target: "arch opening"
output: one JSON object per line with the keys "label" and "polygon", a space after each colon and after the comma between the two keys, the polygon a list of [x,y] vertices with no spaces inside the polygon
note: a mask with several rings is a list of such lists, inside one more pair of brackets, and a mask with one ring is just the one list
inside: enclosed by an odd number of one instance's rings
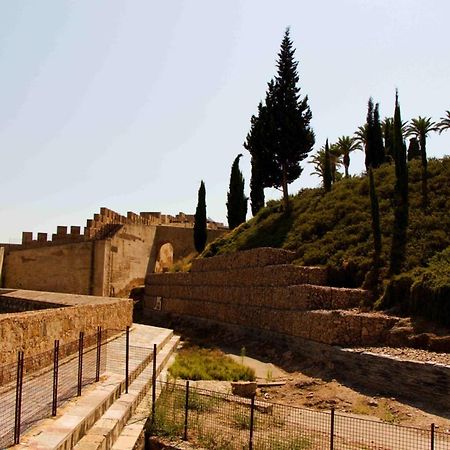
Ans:
{"label": "arch opening", "polygon": [[173,265],[173,247],[171,243],[165,243],[160,247],[155,265],[154,273],[161,273],[168,272]]}

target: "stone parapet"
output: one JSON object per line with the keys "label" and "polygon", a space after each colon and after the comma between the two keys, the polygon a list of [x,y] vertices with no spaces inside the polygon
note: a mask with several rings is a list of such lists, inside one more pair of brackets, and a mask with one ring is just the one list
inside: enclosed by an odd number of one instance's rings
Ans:
{"label": "stone parapet", "polygon": [[[54,340],[59,339],[61,345],[77,340],[80,331],[84,331],[86,335],[94,334],[100,325],[104,330],[110,329],[123,330],[132,323],[133,302],[129,299],[122,299],[88,296],[16,290],[1,290],[0,295],[0,306],[10,304],[14,301],[18,301],[24,311],[28,305],[29,311],[12,314],[0,314],[0,334],[2,345],[2,351],[0,355],[0,366],[13,363],[17,360],[17,351],[23,350],[26,358],[38,355],[53,349]],[[40,304],[47,309],[34,310]],[[36,358],[36,364],[39,364],[39,358]]]}
{"label": "stone parapet", "polygon": [[278,286],[276,287],[302,284],[327,285],[327,269],[319,267],[304,267],[287,264],[281,264],[277,265],[270,265],[262,267],[246,267],[234,269],[222,270],[211,270],[204,272],[197,272],[169,274],[164,278],[164,274],[149,274],[146,280],[147,284],[156,285],[169,283],[172,284],[186,284],[216,286]]}
{"label": "stone parapet", "polygon": [[295,258],[295,253],[286,250],[271,248],[260,248],[207,258],[193,260],[191,272],[204,272],[222,270],[236,269],[241,268],[260,267],[283,264],[290,264]]}

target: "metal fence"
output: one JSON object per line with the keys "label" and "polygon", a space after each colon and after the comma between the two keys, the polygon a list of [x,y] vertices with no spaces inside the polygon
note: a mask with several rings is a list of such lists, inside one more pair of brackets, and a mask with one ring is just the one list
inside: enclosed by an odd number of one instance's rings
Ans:
{"label": "metal fence", "polygon": [[[77,340],[60,345],[59,339],[55,341],[53,349],[36,355],[27,357],[22,350],[18,352],[17,363],[0,366],[0,449],[19,443],[21,434],[37,421],[50,416],[56,416],[58,408],[69,399],[81,395],[84,387],[100,380],[107,368],[107,364],[124,374],[126,381],[126,392],[129,384],[139,371],[139,365],[153,356],[149,350],[130,346],[129,339],[129,327],[125,330],[102,330],[99,326],[96,333],[88,334],[80,332]],[[112,354],[108,361],[107,356],[110,350]],[[117,351],[119,347],[123,350],[119,355]],[[133,371],[129,372],[131,363]],[[145,356],[139,355],[145,351]]]}
{"label": "metal fence", "polygon": [[385,422],[358,418],[330,411],[318,411],[255,400],[255,397],[248,399],[242,397],[190,387],[188,383],[184,384],[157,381],[159,394],[152,419],[151,434],[182,438],[208,449],[232,450],[237,449],[260,450],[264,449],[285,450],[408,450],[439,450],[450,449],[450,434],[436,431],[433,425],[427,430],[390,424]]}

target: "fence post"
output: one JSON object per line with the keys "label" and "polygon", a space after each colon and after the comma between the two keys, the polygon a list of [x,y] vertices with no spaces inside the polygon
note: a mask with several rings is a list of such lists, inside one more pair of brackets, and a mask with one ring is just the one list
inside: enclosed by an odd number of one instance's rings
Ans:
{"label": "fence post", "polygon": [[156,399],[156,364],[157,350],[157,346],[155,343],[153,346],[153,360],[152,381],[152,426],[154,426],[155,421]]}
{"label": "fence post", "polygon": [[59,360],[59,340],[55,340],[54,342],[53,375],[53,388],[52,411],[52,416],[56,416],[57,412],[57,404],[58,386],[58,382]]}
{"label": "fence post", "polygon": [[435,448],[435,425],[433,422],[431,425],[431,450],[434,450]]}
{"label": "fence post", "polygon": [[333,408],[331,409],[330,422],[331,420],[330,427],[330,450],[333,450],[334,448],[334,443],[335,425],[335,409]]}
{"label": "fence post", "polygon": [[255,400],[255,395],[253,395],[251,399],[251,405],[250,403],[251,408],[250,415],[250,429],[249,446],[249,450],[253,450],[253,440],[254,424],[254,420]]}
{"label": "fence post", "polygon": [[125,370],[126,379],[125,382],[125,393],[128,393],[129,381],[129,326],[127,326],[126,329],[126,351]]}
{"label": "fence post", "polygon": [[100,374],[101,354],[101,347],[102,333],[102,329],[99,325],[99,327],[97,327],[97,337],[96,366],[96,374],[95,381],[98,382],[100,378]]}
{"label": "fence post", "polygon": [[21,416],[22,393],[23,383],[24,356],[24,352],[19,350],[18,355],[17,369],[16,388],[15,418],[14,437],[14,444],[19,444],[20,438]]}
{"label": "fence post", "polygon": [[83,352],[84,336],[84,332],[81,331],[79,334],[79,339],[78,360],[78,384],[77,395],[81,397],[82,384],[82,380],[83,360]]}
{"label": "fence post", "polygon": [[185,413],[184,432],[184,436],[183,438],[186,442],[188,439],[188,420],[189,400],[189,380],[186,381],[186,386],[185,405]]}

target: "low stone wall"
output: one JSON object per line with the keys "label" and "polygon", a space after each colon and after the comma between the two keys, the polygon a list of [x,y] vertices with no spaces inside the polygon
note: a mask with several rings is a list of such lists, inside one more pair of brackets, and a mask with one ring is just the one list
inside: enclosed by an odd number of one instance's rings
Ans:
{"label": "low stone wall", "polygon": [[149,274],[146,279],[147,284],[156,285],[174,284],[181,285],[236,286],[242,287],[245,286],[273,286],[277,287],[304,284],[309,284],[326,286],[328,283],[327,270],[320,267],[303,267],[286,264],[272,265],[260,267],[247,267],[196,272],[182,273]]}
{"label": "low stone wall", "polygon": [[[435,407],[443,408],[450,412],[450,366],[440,364],[401,360],[394,357],[355,350],[321,343],[311,340],[270,331],[227,324],[222,322],[187,316],[176,316],[161,312],[153,311],[151,315],[153,324],[168,326],[172,328],[185,327],[198,329],[203,334],[212,333],[216,336],[227,336],[235,340],[248,341],[248,347],[254,341],[265,342],[267,346],[271,345],[280,352],[289,351],[296,360],[309,362],[311,369],[304,368],[305,373],[315,376],[314,368],[326,369],[331,377],[344,384],[361,389],[366,389],[370,395],[380,395],[391,396],[415,404],[419,407],[432,413]],[[246,348],[251,351],[251,346]]]}
{"label": "low stone wall", "polygon": [[[149,285],[146,290],[149,301],[152,297],[155,302],[157,297],[164,298],[164,307],[174,308],[173,299],[181,300],[177,305],[185,314],[190,301],[203,303],[206,307],[209,302],[212,308],[249,307],[266,308],[274,310],[294,310],[343,309],[357,307],[365,297],[365,291],[356,289],[343,289],[305,284],[301,285],[280,287],[252,286],[240,287],[236,286],[185,285],[178,285],[169,282],[165,285]],[[171,305],[167,304],[170,297]],[[165,279],[170,279],[170,276]]]}
{"label": "low stone wall", "polygon": [[197,259],[193,261],[191,272],[200,272],[220,270],[226,270],[239,268],[260,267],[271,265],[289,264],[295,259],[295,252],[272,248],[258,248],[250,250],[244,251],[223,255],[210,258]]}
{"label": "low stone wall", "polygon": [[367,346],[385,344],[388,338],[390,329],[398,322],[397,318],[379,314],[367,313],[363,314],[350,311],[340,310],[333,311],[319,310],[310,311],[294,309],[281,309],[274,307],[264,307],[259,305],[243,304],[228,304],[202,300],[171,298],[165,297],[161,299],[146,297],[144,304],[144,314],[151,319],[156,310],[160,307],[162,311],[173,315],[197,317],[252,328],[281,333],[332,345]]}
{"label": "low stone wall", "polygon": [[[0,302],[12,304],[17,299],[23,306],[29,305],[28,309],[32,309],[35,303],[41,303],[50,309],[0,315],[0,338],[2,345],[2,350],[0,354],[0,366],[13,363],[17,360],[17,352],[23,349],[26,359],[53,349],[54,340],[59,339],[61,346],[78,339],[79,331],[84,331],[86,335],[94,334],[100,325],[104,330],[108,329],[123,330],[132,323],[133,302],[129,299],[122,299],[51,293],[28,291],[0,290]],[[43,365],[39,358],[34,358],[36,362],[31,370]]]}

